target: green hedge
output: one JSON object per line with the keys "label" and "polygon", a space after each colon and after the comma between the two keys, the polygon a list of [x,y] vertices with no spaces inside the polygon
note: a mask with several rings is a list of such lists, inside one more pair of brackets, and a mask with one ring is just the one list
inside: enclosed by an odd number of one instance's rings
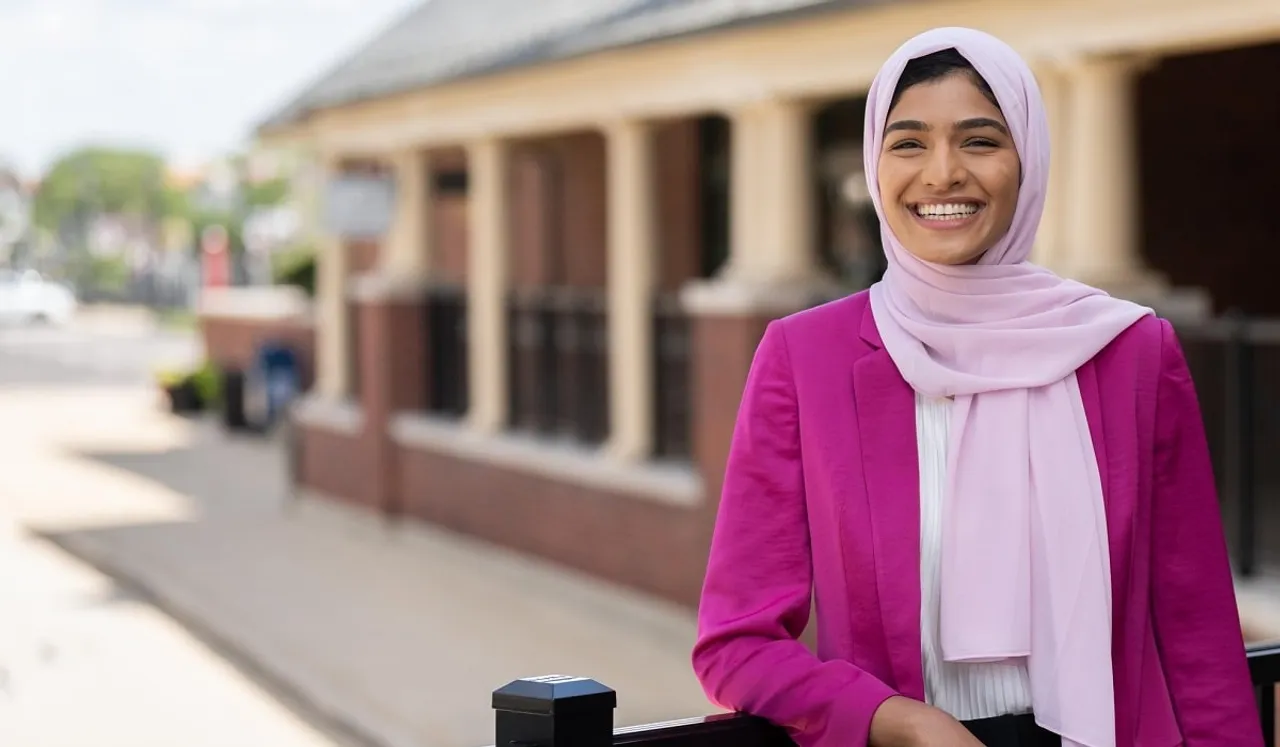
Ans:
{"label": "green hedge", "polygon": [[309,297],[314,297],[315,293],[316,271],[316,260],[314,248],[309,247],[299,247],[279,253],[273,257],[273,276],[275,284],[299,286]]}

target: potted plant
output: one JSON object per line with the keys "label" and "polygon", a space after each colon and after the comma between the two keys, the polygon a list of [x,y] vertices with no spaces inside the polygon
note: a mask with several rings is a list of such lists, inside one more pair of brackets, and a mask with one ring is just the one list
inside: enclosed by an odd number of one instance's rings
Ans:
{"label": "potted plant", "polygon": [[203,404],[196,389],[193,376],[189,372],[181,371],[165,371],[157,375],[157,382],[167,398],[170,411],[176,413],[188,413],[201,411]]}
{"label": "potted plant", "polygon": [[166,396],[170,411],[179,414],[196,413],[215,407],[220,395],[220,387],[216,370],[210,362],[206,361],[193,370],[166,370],[157,374],[157,383]]}

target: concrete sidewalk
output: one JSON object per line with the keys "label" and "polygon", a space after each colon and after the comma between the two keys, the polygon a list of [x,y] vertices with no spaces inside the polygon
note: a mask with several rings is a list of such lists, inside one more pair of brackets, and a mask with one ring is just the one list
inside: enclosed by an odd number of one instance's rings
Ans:
{"label": "concrete sidewalk", "polygon": [[618,726],[712,713],[687,663],[695,627],[690,613],[509,552],[415,524],[389,527],[319,501],[289,498],[280,450],[257,439],[228,439],[209,424],[179,420],[157,410],[151,391],[113,390],[8,390],[0,396],[0,423],[24,425],[0,429],[0,452],[8,466],[0,472],[0,495],[23,525],[147,593],[301,709],[364,742],[395,747],[475,747],[493,743],[490,691],[515,678],[546,673],[592,676],[619,691]]}
{"label": "concrete sidewalk", "polygon": [[229,745],[269,745],[273,747],[360,747],[359,743],[300,718],[258,683],[234,667],[140,595],[15,526],[0,499],[0,651],[0,744],[28,747],[222,747]]}

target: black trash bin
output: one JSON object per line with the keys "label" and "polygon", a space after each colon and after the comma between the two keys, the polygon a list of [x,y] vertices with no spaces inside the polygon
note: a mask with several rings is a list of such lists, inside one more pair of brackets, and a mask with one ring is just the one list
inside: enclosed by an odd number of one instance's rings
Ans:
{"label": "black trash bin", "polygon": [[223,427],[229,430],[246,430],[249,425],[245,410],[245,376],[243,371],[233,368],[221,370],[221,419]]}

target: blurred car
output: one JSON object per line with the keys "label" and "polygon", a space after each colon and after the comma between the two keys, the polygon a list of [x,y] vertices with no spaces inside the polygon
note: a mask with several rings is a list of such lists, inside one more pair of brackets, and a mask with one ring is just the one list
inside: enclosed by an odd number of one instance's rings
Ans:
{"label": "blurred car", "polygon": [[37,272],[30,270],[19,272],[7,269],[0,269],[0,324],[46,324],[61,325],[70,321],[78,305],[74,294],[66,286],[46,280]]}

